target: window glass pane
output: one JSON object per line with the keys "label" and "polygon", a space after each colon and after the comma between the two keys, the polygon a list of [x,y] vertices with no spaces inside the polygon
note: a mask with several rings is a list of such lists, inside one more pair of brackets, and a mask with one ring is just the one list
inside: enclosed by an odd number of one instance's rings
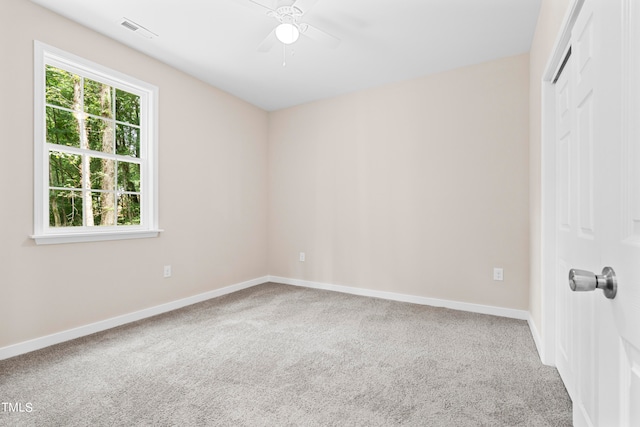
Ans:
{"label": "window glass pane", "polygon": [[85,78],[84,85],[84,111],[91,114],[108,118],[113,118],[112,108],[113,104],[112,102],[113,90],[111,86],[88,79]]}
{"label": "window glass pane", "polygon": [[94,223],[95,226],[111,226],[115,225],[115,194],[110,192],[106,193],[100,193],[92,192],[92,207]]}
{"label": "window glass pane", "polygon": [[140,97],[136,95],[117,89],[116,90],[116,120],[136,125],[140,125]]}
{"label": "window glass pane", "polygon": [[140,225],[140,194],[120,194],[118,197],[118,225]]}
{"label": "window glass pane", "polygon": [[46,120],[47,130],[46,139],[48,143],[71,146],[80,148],[79,123],[74,114],[54,107],[46,107]]}
{"label": "window glass pane", "polygon": [[118,124],[116,131],[116,154],[123,155],[139,158],[140,154],[140,133],[139,128],[120,124]]}
{"label": "window glass pane", "polygon": [[88,117],[85,123],[87,134],[89,149],[112,154],[114,149],[114,140],[113,123],[99,118]]}
{"label": "window glass pane", "polygon": [[115,189],[115,160],[92,157],[89,162],[90,164],[90,176],[91,188],[111,191]]}
{"label": "window glass pane", "polygon": [[[40,83],[35,88],[35,135],[39,138],[35,143],[35,164],[45,166],[44,170],[35,171],[35,217],[34,235],[37,243],[57,243],[65,241],[82,241],[103,239],[112,233],[132,231],[130,237],[147,236],[146,231],[157,229],[155,152],[158,141],[154,132],[157,115],[155,98],[157,91],[156,87],[107,68],[36,42],[34,46],[36,57],[34,71],[35,81]],[[144,204],[145,212],[140,212]],[[111,232],[105,234],[105,228]]]}
{"label": "window glass pane", "polygon": [[133,163],[123,162],[119,161],[118,164],[118,190],[125,192],[140,192],[140,165]]}
{"label": "window glass pane", "polygon": [[82,173],[82,167],[81,156],[77,155],[58,152],[50,152],[49,159],[49,167],[50,187],[60,187],[81,189],[82,187],[81,181]]}
{"label": "window glass pane", "polygon": [[65,107],[70,109],[74,109],[74,94],[77,93],[79,98],[81,78],[78,76],[66,71],[47,65],[46,68],[46,102],[49,104]]}
{"label": "window glass pane", "polygon": [[49,207],[50,216],[49,224],[53,227],[83,226],[82,192],[77,191],[55,190],[50,190]]}

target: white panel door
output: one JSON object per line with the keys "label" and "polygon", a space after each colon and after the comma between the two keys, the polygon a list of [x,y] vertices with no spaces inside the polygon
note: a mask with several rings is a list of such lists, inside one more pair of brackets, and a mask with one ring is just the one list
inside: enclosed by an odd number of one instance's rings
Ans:
{"label": "white panel door", "polygon": [[[602,265],[609,265],[615,269],[618,280],[618,294],[614,300],[601,301],[606,322],[602,326],[601,334],[612,334],[615,342],[608,348],[601,349],[600,395],[602,402],[600,425],[640,426],[640,5],[638,0],[603,0],[600,8],[603,15],[605,59],[622,65],[602,72],[607,82],[606,92],[612,98],[606,103],[618,105],[619,116],[610,114],[604,118],[598,138],[603,140],[596,154],[602,159],[602,176],[598,183],[603,206],[601,210],[603,228]],[[612,318],[613,328],[608,322]]]}
{"label": "white panel door", "polygon": [[556,218],[557,252],[556,291],[557,325],[556,364],[574,404],[574,424],[579,425],[592,425],[591,414],[596,411],[597,389],[595,370],[597,349],[600,344],[598,335],[592,332],[597,326],[595,312],[596,300],[603,297],[594,293],[573,293],[568,285],[568,273],[571,268],[587,269],[600,263],[599,230],[595,225],[594,186],[595,177],[594,152],[594,118],[597,62],[593,50],[595,25],[593,11],[587,4],[573,26],[571,45],[571,54],[556,84],[556,189]]}
{"label": "white panel door", "polygon": [[[556,86],[556,230],[557,242],[556,307],[556,364],[574,403],[574,426],[640,426],[640,83],[640,6],[636,0],[586,0],[571,31],[571,58]],[[618,290],[614,299],[607,299],[599,288],[592,292],[570,292],[566,275],[571,267],[600,274],[604,266],[611,266],[617,274]]]}
{"label": "white panel door", "polygon": [[571,216],[573,204],[572,189],[572,171],[574,166],[572,162],[572,136],[574,108],[572,107],[573,79],[568,78],[572,73],[573,60],[569,59],[565,66],[563,71],[555,86],[555,117],[556,133],[554,137],[556,158],[556,233],[558,237],[557,249],[558,255],[556,276],[556,339],[556,365],[563,379],[568,391],[574,402],[577,377],[575,370],[575,339],[577,335],[575,331],[580,325],[575,321],[576,301],[572,296],[569,287],[565,286],[566,280],[566,272],[574,260],[570,259],[572,247],[578,244],[576,234],[572,226],[573,222]]}

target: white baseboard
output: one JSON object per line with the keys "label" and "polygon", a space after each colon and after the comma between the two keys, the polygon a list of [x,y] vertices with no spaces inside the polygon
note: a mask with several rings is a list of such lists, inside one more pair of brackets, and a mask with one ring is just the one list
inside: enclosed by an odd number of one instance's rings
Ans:
{"label": "white baseboard", "polygon": [[2,360],[60,343],[91,334],[171,311],[190,305],[235,292],[264,283],[268,281],[268,276],[254,279],[178,300],[108,319],[31,340],[0,348],[0,360]]}
{"label": "white baseboard", "polygon": [[268,276],[270,282],[280,283],[290,285],[341,292],[351,294],[379,298],[384,299],[453,309],[457,310],[498,316],[523,320],[529,320],[529,315],[528,311],[469,303],[416,296],[383,291],[379,291],[317,282],[273,276]]}
{"label": "white baseboard", "polygon": [[534,342],[539,356],[542,363],[548,366],[556,366],[548,362],[545,357],[544,348],[542,345],[543,342],[540,335],[538,330],[530,315],[527,320]]}
{"label": "white baseboard", "polygon": [[540,349],[540,337],[527,311],[447,300],[365,289],[275,276],[265,276],[222,288],[112,318],[8,346],[0,348],[0,360],[6,359],[74,339],[171,311],[268,282],[280,283],[288,285],[327,290],[351,294],[445,308],[517,319],[528,321],[537,348]]}

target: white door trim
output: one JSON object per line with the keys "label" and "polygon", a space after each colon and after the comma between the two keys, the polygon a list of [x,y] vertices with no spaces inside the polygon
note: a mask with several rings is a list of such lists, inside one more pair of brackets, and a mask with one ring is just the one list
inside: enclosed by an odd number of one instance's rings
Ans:
{"label": "white door trim", "polygon": [[541,288],[541,328],[542,336],[539,350],[542,363],[555,367],[556,330],[555,277],[557,257],[556,223],[556,191],[555,108],[555,93],[553,81],[562,63],[571,41],[571,32],[585,0],[573,0],[565,16],[559,33],[544,71],[541,84],[541,191],[541,264],[540,268]]}

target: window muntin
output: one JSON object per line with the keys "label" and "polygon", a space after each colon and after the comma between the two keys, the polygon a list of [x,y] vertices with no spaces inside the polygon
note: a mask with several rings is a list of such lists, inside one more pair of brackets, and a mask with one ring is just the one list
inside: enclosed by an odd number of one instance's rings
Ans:
{"label": "window muntin", "polygon": [[43,44],[36,42],[35,133],[36,161],[35,238],[37,243],[115,239],[157,235],[157,195],[155,159],[155,108],[157,88]]}

